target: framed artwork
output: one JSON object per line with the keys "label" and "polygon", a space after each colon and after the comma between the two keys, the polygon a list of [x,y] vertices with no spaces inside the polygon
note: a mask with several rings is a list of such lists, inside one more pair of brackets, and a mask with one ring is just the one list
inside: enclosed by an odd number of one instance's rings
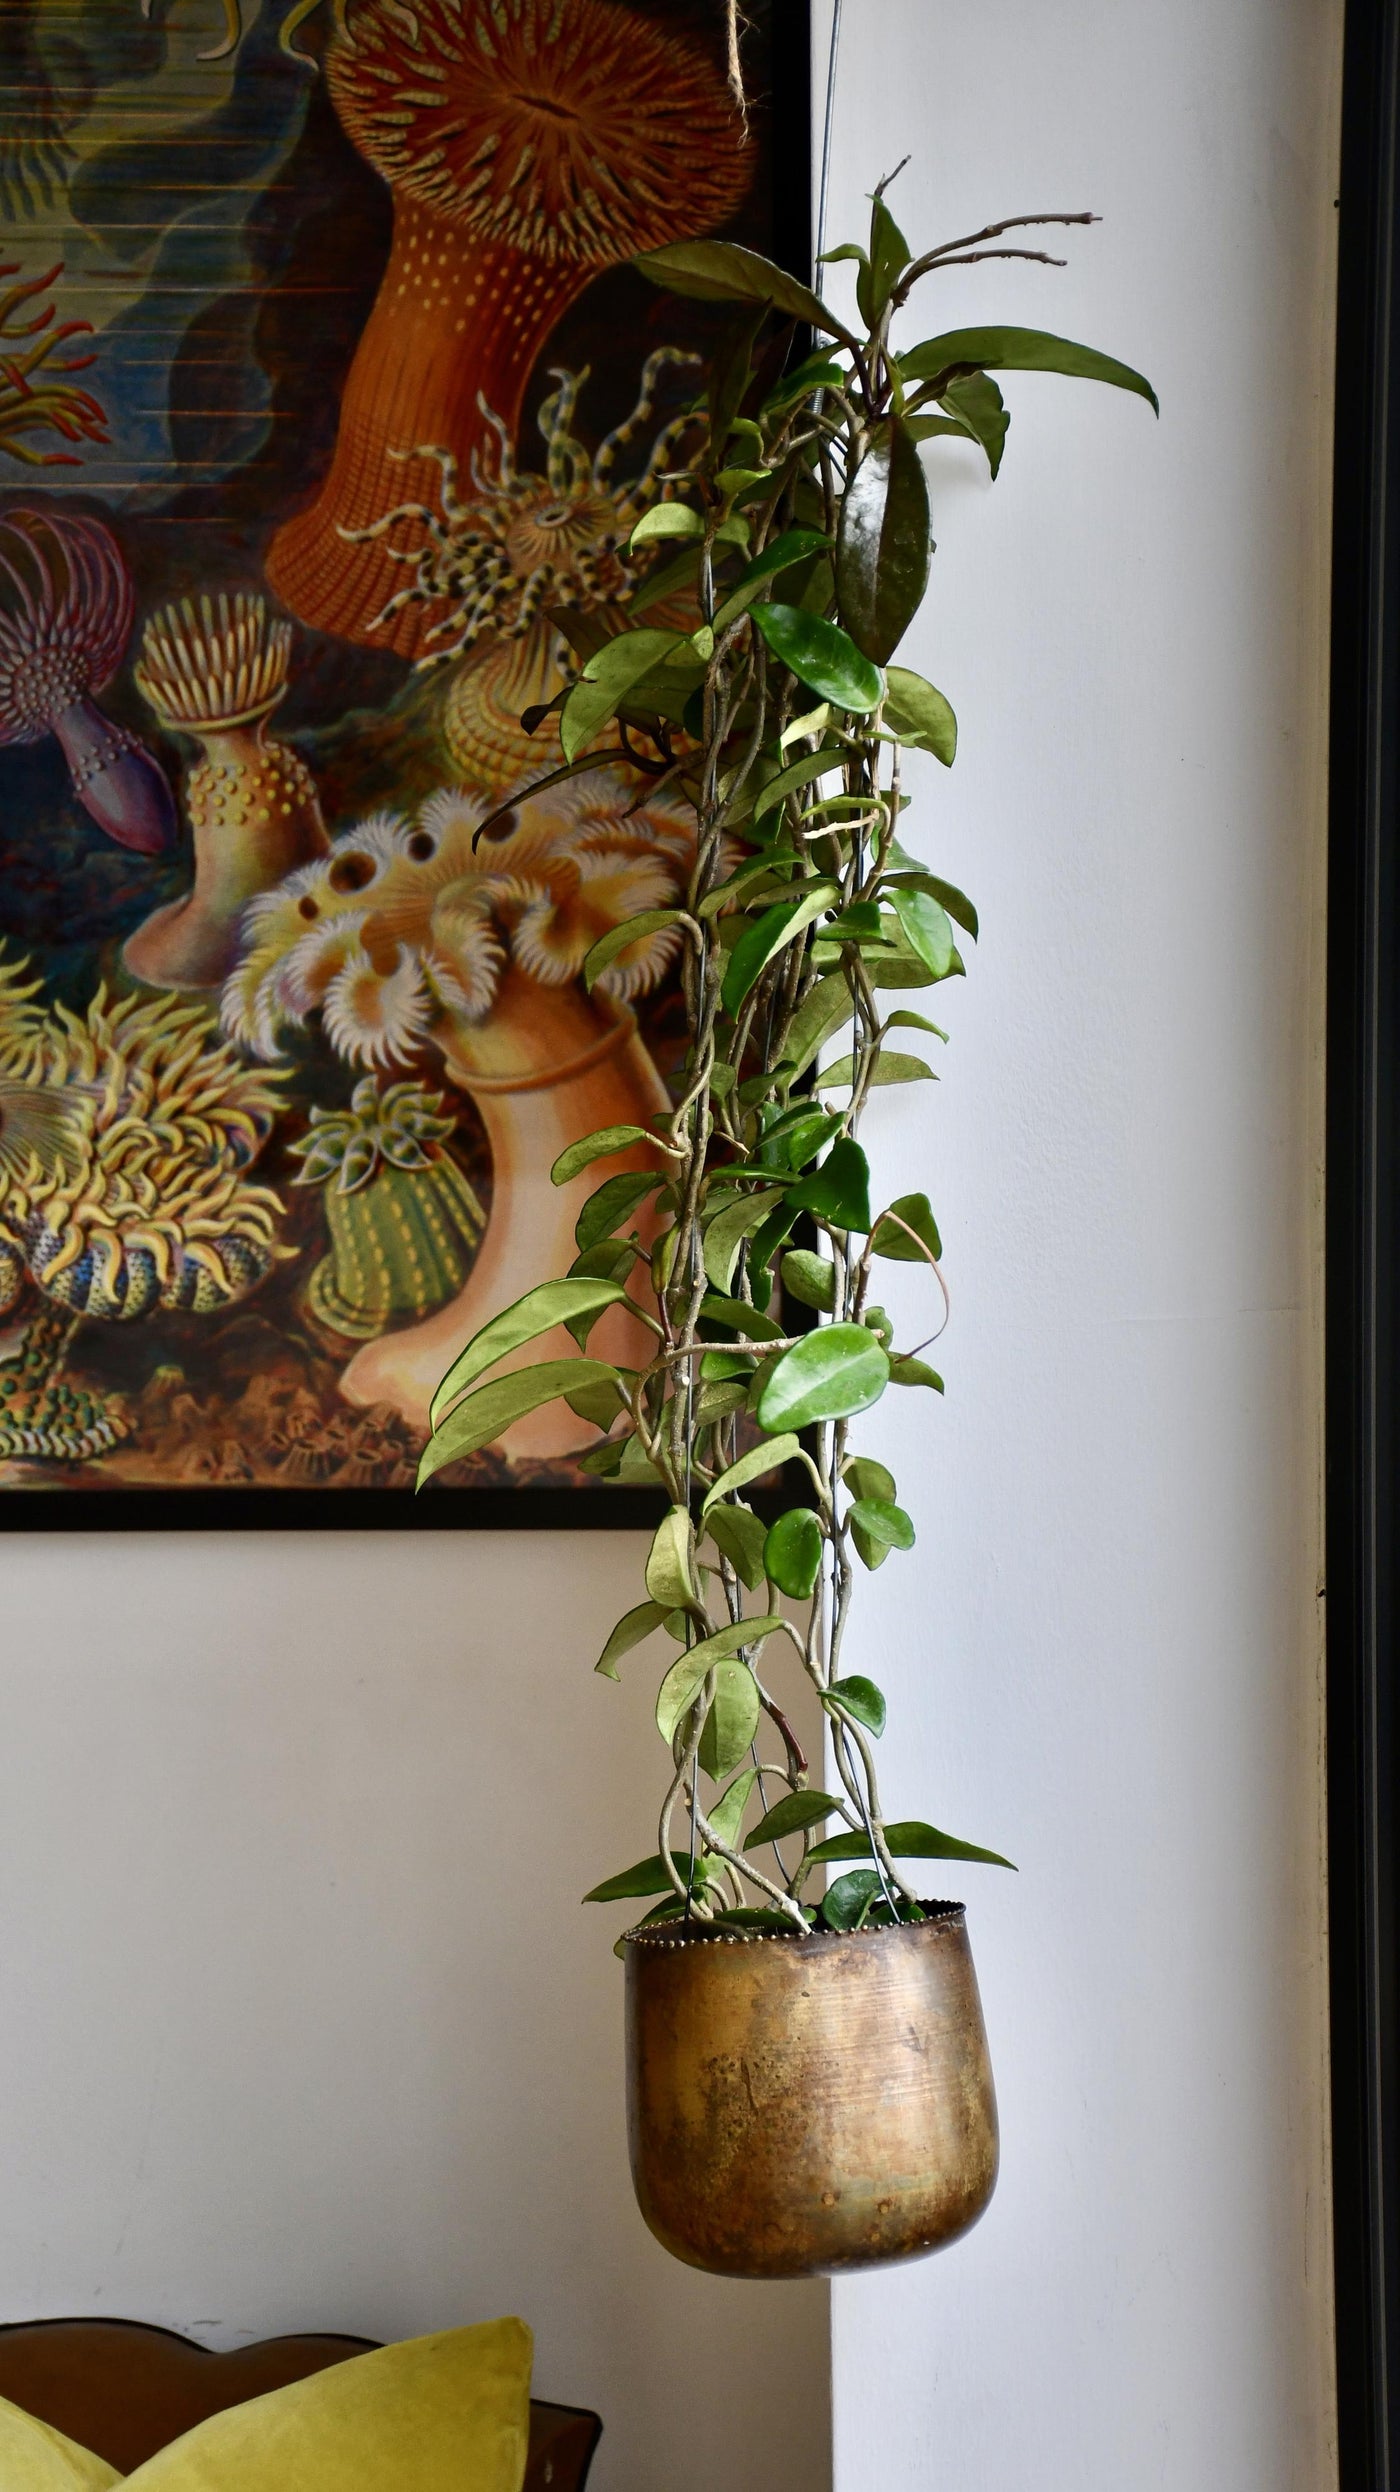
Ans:
{"label": "framed artwork", "polygon": [[[595,1429],[566,1411],[539,1414],[415,1501],[412,1484],[435,1385],[482,1321],[570,1262],[586,1178],[555,1189],[549,1168],[580,1134],[659,1113],[682,1040],[670,934],[635,943],[589,993],[579,971],[598,936],[684,886],[694,817],[624,761],[530,794],[559,756],[551,700],[581,662],[589,616],[653,589],[627,538],[695,446],[723,310],[661,293],[629,263],[665,241],[721,232],[808,274],[808,31],[805,0],[750,0],[744,114],[728,91],[719,0],[4,0],[0,30],[0,1526],[639,1523],[654,1497],[579,1469]],[[658,621],[689,594],[656,579]]]}
{"label": "framed artwork", "polygon": [[1400,1599],[1400,738],[1400,0],[1357,0],[1346,11],[1338,313],[1329,912],[1327,1308],[1327,1616],[1329,1873],[1337,2386],[1341,2492],[1400,2492]]}

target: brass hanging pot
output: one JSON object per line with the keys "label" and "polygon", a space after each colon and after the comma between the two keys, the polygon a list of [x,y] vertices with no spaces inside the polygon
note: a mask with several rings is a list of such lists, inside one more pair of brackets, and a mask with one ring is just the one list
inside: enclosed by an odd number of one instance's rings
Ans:
{"label": "brass hanging pot", "polygon": [[675,1922],[632,1932],[625,1941],[629,2144],[637,2200],[651,2230],[673,2256],[710,2272],[751,2279],[800,2277],[919,2257],[954,2240],[974,2223],[991,2198],[998,2169],[998,2124],[985,2029],[962,1906],[938,1902],[921,1922],[843,1933],[738,1932]]}

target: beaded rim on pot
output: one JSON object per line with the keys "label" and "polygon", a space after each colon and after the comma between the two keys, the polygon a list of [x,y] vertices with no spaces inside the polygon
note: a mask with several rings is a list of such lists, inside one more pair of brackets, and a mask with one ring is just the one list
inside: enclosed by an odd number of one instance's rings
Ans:
{"label": "beaded rim on pot", "polygon": [[624,1934],[620,1943],[664,1951],[679,1951],[694,1945],[731,1946],[773,1942],[805,1944],[809,1941],[887,1937],[898,1931],[915,1931],[931,1925],[943,1927],[965,1919],[965,1907],[960,1901],[922,1900],[923,1921],[891,1923],[847,1931],[812,1929],[802,1934],[796,1930],[752,1929],[724,1929],[696,1921],[682,1924],[638,1925]]}

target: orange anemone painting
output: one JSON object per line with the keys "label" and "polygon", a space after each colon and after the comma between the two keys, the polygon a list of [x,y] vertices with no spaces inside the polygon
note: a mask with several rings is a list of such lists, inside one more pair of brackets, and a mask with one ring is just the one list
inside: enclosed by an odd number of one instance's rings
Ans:
{"label": "orange anemone painting", "polygon": [[[638,1498],[581,1467],[599,1429],[563,1404],[525,1419],[416,1502],[412,1484],[437,1382],[481,1323],[569,1263],[587,1178],[555,1188],[549,1170],[581,1134],[662,1114],[683,1045],[673,928],[641,936],[588,988],[583,960],[611,927],[676,900],[693,858],[694,815],[623,752],[559,782],[555,698],[577,673],[598,622],[637,609],[683,623],[693,591],[628,540],[704,442],[707,375],[727,314],[647,284],[632,259],[671,241],[723,234],[806,270],[807,27],[804,0],[751,0],[742,106],[729,89],[721,0],[0,0],[0,1523],[633,1522]],[[615,1308],[604,1354],[626,1358],[639,1327]]]}

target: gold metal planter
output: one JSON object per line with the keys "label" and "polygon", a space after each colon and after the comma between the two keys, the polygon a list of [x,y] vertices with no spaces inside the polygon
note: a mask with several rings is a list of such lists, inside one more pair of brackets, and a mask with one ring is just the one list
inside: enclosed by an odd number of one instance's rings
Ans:
{"label": "gold metal planter", "polygon": [[798,2277],[917,2257],[945,2245],[970,2228],[990,2200],[999,2164],[996,2105],[978,1988],[961,1905],[933,1904],[924,1922],[838,1935],[723,1934],[699,1923],[632,1932],[626,1943],[629,2143],[637,2200],[652,2232],[678,2259],[712,2272],[750,2278]]}

